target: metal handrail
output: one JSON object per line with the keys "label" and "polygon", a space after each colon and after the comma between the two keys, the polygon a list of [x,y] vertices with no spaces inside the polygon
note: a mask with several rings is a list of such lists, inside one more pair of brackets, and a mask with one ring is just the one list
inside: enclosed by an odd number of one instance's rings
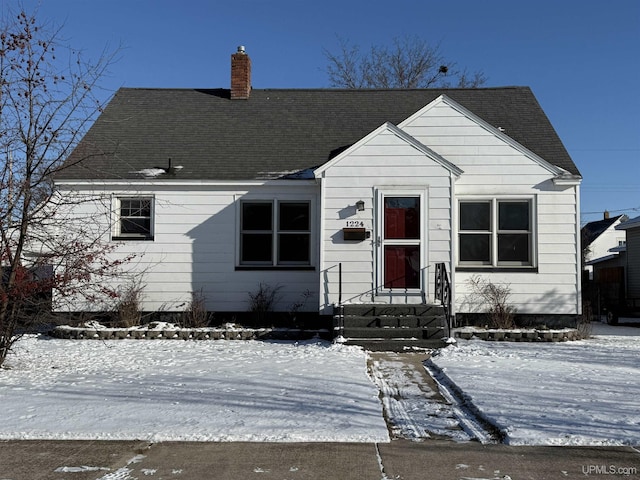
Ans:
{"label": "metal handrail", "polygon": [[451,286],[448,276],[445,262],[436,263],[435,276],[435,299],[440,301],[443,307],[445,313],[445,317],[447,322],[448,336],[451,336],[452,322],[452,317],[451,313],[452,309]]}
{"label": "metal handrail", "polygon": [[344,306],[342,302],[342,265],[341,261],[338,265],[339,279],[339,289],[338,306],[339,326],[338,324],[339,331],[338,336],[343,338],[344,334]]}
{"label": "metal handrail", "polygon": [[[377,285],[352,297],[348,298],[343,301],[342,274],[342,263],[340,262],[332,268],[338,267],[338,305],[342,305],[349,302],[355,298],[365,296],[371,296],[372,301],[375,296],[383,289],[388,290],[390,294],[401,291],[407,292],[409,288],[403,287],[390,287],[386,288],[382,285]],[[425,295],[425,287],[420,288],[423,299]],[[425,271],[431,267],[427,266],[421,269],[421,271]],[[404,277],[397,277],[398,280]],[[394,282],[393,278],[390,282]],[[424,275],[422,275],[423,279]]]}

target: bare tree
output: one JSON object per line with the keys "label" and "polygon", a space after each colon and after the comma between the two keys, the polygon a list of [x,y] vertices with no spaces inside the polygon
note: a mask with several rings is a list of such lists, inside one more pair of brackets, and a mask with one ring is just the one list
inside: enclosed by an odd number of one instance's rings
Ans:
{"label": "bare tree", "polygon": [[118,295],[104,280],[130,259],[110,260],[109,254],[116,246],[103,241],[105,228],[98,222],[80,218],[74,208],[80,202],[93,202],[101,200],[80,195],[62,197],[54,192],[53,178],[63,167],[65,159],[102,108],[103,102],[96,97],[97,83],[113,59],[113,55],[103,54],[95,64],[85,61],[79,52],[65,46],[60,36],[60,30],[40,23],[34,14],[20,11],[6,14],[0,26],[0,334],[0,366],[20,335],[31,328],[50,308],[52,296],[82,295],[86,298]]}
{"label": "bare tree", "polygon": [[405,36],[399,38],[395,38],[390,46],[382,45],[375,45],[365,52],[358,47],[339,37],[340,47],[339,53],[333,53],[325,49],[324,54],[328,61],[326,69],[331,87],[358,89],[380,88],[384,89],[401,88],[405,89],[443,87],[477,88],[486,82],[486,78],[482,72],[469,73],[465,70],[460,70],[455,63],[446,60],[441,50],[440,44],[433,46],[416,36]]}

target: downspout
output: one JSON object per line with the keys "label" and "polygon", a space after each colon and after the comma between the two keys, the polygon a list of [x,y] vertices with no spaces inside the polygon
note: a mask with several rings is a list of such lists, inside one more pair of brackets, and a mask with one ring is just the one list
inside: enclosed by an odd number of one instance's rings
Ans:
{"label": "downspout", "polygon": [[577,277],[576,282],[577,292],[577,303],[576,307],[577,315],[582,315],[582,247],[581,240],[580,217],[580,184],[575,185],[576,205],[576,263]]}
{"label": "downspout", "polygon": [[[317,214],[319,219],[318,223],[319,229],[316,235],[316,239],[318,251],[318,288],[319,286],[318,311],[320,312],[321,307],[325,298],[329,299],[329,294],[327,285],[323,278],[325,274],[325,254],[323,246],[323,237],[325,229],[325,218],[324,214],[325,196],[325,186],[323,180],[324,176],[324,172],[322,172],[321,177],[316,177],[316,181],[320,187],[320,191]],[[323,309],[325,315],[326,313],[326,308],[331,307],[331,305],[326,305]]]}
{"label": "downspout", "polygon": [[[450,238],[450,272],[451,294],[451,309],[450,314],[452,318],[455,318],[456,310],[456,272],[455,268],[456,262],[458,245],[457,244],[457,213],[455,187],[456,176],[452,173],[450,173],[450,209],[451,213]],[[452,326],[456,327],[456,322],[454,321]]]}

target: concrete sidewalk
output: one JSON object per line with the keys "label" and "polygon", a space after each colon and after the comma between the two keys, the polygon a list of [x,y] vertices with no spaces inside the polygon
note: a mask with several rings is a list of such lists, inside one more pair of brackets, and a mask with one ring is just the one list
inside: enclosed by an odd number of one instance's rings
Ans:
{"label": "concrete sidewalk", "polygon": [[320,443],[164,443],[150,445],[142,442],[98,441],[0,441],[0,480],[170,480],[241,480],[248,479],[271,480],[350,480],[364,480],[533,479],[640,479],[640,450],[629,447],[514,447],[503,445],[482,445],[476,442],[459,443],[431,439],[421,442],[397,440],[384,444]]}

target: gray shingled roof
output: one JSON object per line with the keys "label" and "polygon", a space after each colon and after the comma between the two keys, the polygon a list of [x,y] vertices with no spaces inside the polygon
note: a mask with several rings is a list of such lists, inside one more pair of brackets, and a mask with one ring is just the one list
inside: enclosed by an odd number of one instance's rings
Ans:
{"label": "gray shingled roof", "polygon": [[319,166],[387,121],[396,125],[444,93],[493,126],[503,128],[505,133],[547,161],[574,174],[579,172],[530,89],[525,86],[481,89],[372,90],[252,90],[249,100],[230,100],[229,90],[167,89],[120,89],[67,161],[69,167],[58,174],[58,179],[127,179],[144,178],[139,172],[145,169],[167,167],[171,157],[173,166],[182,166],[175,176],[163,175],[157,178],[236,180],[280,177],[285,172],[294,172]]}

